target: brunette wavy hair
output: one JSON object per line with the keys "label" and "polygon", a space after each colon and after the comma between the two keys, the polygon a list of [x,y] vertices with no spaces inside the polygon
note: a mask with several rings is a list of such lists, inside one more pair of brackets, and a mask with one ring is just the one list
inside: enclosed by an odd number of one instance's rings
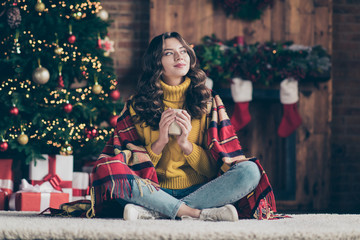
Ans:
{"label": "brunette wavy hair", "polygon": [[165,107],[163,101],[164,94],[160,84],[160,80],[164,71],[161,60],[163,55],[163,51],[165,39],[172,38],[176,38],[186,49],[190,57],[190,68],[186,76],[191,79],[190,85],[186,92],[184,107],[191,117],[199,119],[206,111],[206,106],[211,96],[211,91],[205,86],[206,74],[198,66],[196,56],[194,51],[181,36],[178,32],[167,32],[153,38],[143,56],[142,69],[142,73],[139,79],[136,93],[129,102],[129,103],[137,114],[133,118],[134,123],[144,123],[149,126],[154,130],[158,130],[161,117]]}

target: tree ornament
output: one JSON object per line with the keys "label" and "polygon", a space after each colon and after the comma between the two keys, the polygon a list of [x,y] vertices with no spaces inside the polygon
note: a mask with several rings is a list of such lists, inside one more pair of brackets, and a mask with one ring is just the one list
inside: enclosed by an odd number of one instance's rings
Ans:
{"label": "tree ornament", "polygon": [[113,115],[113,116],[110,117],[109,122],[112,127],[116,127],[117,123],[117,121],[119,117],[118,114],[117,116],[115,112]]}
{"label": "tree ornament", "polygon": [[68,41],[70,44],[74,44],[76,40],[76,36],[72,34],[68,37]]}
{"label": "tree ornament", "polygon": [[17,139],[18,143],[22,145],[26,145],[28,143],[29,139],[27,135],[22,132],[21,135],[19,135]]}
{"label": "tree ornament", "polygon": [[7,142],[6,143],[5,139],[2,139],[2,142],[0,144],[0,151],[3,152],[7,151],[8,150],[8,146],[9,146]]}
{"label": "tree ornament", "polygon": [[97,14],[97,15],[101,20],[106,21],[108,20],[109,16],[108,12],[105,10],[104,9],[100,10]]}
{"label": "tree ornament", "polygon": [[73,25],[69,24],[69,34],[68,41],[70,44],[74,44],[76,40],[76,36],[74,34],[73,36],[72,30],[72,26]]}
{"label": "tree ornament", "polygon": [[19,110],[15,105],[9,110],[11,111],[9,111],[11,115],[17,116],[19,114]]}
{"label": "tree ornament", "polygon": [[102,86],[98,84],[98,77],[95,73],[94,78],[95,84],[93,85],[92,92],[95,94],[100,94],[102,90]]}
{"label": "tree ornament", "polygon": [[60,62],[58,68],[59,72],[58,83],[58,88],[64,88],[64,83],[62,73],[62,65]]}
{"label": "tree ornament", "polygon": [[92,139],[96,137],[98,135],[98,131],[97,128],[93,127],[90,127],[86,129],[85,132],[86,136],[88,139]]}
{"label": "tree ornament", "polygon": [[45,5],[43,2],[42,4],[42,0],[38,0],[36,4],[35,5],[35,10],[38,12],[43,12],[45,9]]}
{"label": "tree ornament", "polygon": [[100,94],[102,90],[102,86],[100,85],[96,82],[92,89],[92,92],[95,94]]}
{"label": "tree ornament", "polygon": [[63,48],[59,46],[56,46],[55,51],[54,49],[55,54],[60,55],[64,54],[63,53]]}
{"label": "tree ornament", "polygon": [[61,146],[60,150],[60,154],[63,155],[67,156],[72,154],[73,152],[73,148],[68,142],[64,142],[66,143],[62,146]]}
{"label": "tree ornament", "polygon": [[102,40],[101,41],[101,48],[105,50],[104,55],[105,56],[107,57],[110,56],[110,53],[115,51],[114,46],[114,41],[110,40],[108,36],[107,36]]}
{"label": "tree ornament", "polygon": [[98,33],[97,46],[97,48],[101,49],[102,47],[102,41],[100,35],[100,33]]}
{"label": "tree ornament", "polygon": [[110,96],[113,101],[117,101],[120,97],[120,91],[116,89],[116,90],[111,91],[109,95],[110,95]]}
{"label": "tree ornament", "polygon": [[42,85],[47,83],[50,78],[50,74],[48,70],[45,68],[41,66],[37,68],[36,68],[33,73],[32,76],[33,81],[38,84],[42,84]]}
{"label": "tree ornament", "polygon": [[32,79],[35,83],[40,84],[45,84],[49,81],[50,77],[50,73],[49,72],[46,68],[42,67],[40,63],[40,59],[38,59],[38,61],[39,67],[35,69],[32,75]]}
{"label": "tree ornament", "polygon": [[68,103],[70,102],[68,100],[63,107],[63,109],[66,113],[70,113],[71,112],[73,108],[72,104]]}
{"label": "tree ornament", "polygon": [[7,22],[11,29],[14,29],[18,27],[21,23],[21,16],[20,11],[18,7],[14,7],[16,6],[16,4],[13,5],[15,6],[8,9],[7,14]]}

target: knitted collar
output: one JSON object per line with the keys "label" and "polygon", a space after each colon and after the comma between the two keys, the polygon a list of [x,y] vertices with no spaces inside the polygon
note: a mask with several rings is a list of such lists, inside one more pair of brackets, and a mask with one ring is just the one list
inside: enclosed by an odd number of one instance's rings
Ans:
{"label": "knitted collar", "polygon": [[189,86],[191,82],[190,78],[186,77],[184,81],[179,85],[175,86],[171,86],[160,80],[161,88],[163,89],[164,95],[164,100],[174,102],[185,101],[185,93]]}

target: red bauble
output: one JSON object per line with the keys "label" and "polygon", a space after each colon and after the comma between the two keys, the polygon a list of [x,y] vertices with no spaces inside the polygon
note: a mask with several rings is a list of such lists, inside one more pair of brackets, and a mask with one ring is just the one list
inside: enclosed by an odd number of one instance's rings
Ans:
{"label": "red bauble", "polygon": [[109,94],[113,101],[115,101],[119,99],[120,98],[120,94],[119,90],[114,90],[109,93],[111,94]]}
{"label": "red bauble", "polygon": [[112,127],[116,127],[118,117],[120,117],[118,115],[114,115],[110,117],[109,122]]}
{"label": "red bauble", "polygon": [[72,111],[73,107],[70,103],[66,103],[63,107],[63,109],[66,113],[70,113]]}
{"label": "red bauble", "polygon": [[4,141],[0,143],[0,151],[3,152],[7,151],[8,147],[8,143]]}
{"label": "red bauble", "polygon": [[89,127],[91,128],[87,128],[85,131],[86,135],[87,138],[91,139],[97,136],[98,134],[98,130],[96,128],[92,127]]}
{"label": "red bauble", "polygon": [[76,39],[76,36],[72,34],[68,37],[68,42],[71,44],[75,43]]}
{"label": "red bauble", "polygon": [[17,116],[19,113],[19,109],[18,108],[14,106],[14,108],[13,106],[10,110],[10,114],[15,115],[13,116]]}

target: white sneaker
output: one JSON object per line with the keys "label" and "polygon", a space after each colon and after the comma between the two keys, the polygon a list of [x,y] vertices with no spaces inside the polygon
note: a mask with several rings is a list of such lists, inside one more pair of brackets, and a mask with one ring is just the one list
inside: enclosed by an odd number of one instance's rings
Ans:
{"label": "white sneaker", "polygon": [[236,209],[233,205],[229,204],[226,205],[222,207],[216,208],[203,209],[200,214],[200,220],[209,221],[237,221],[238,219],[238,214]]}
{"label": "white sneaker", "polygon": [[137,205],[131,204],[126,204],[123,215],[124,220],[133,221],[133,220],[144,219],[157,219],[164,218],[161,214],[157,212]]}

